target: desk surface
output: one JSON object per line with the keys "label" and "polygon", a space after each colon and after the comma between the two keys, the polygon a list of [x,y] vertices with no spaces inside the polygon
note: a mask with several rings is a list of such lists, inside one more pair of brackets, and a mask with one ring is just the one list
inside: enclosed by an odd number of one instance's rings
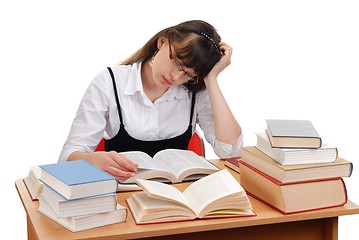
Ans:
{"label": "desk surface", "polygon": [[[32,224],[39,239],[54,239],[54,234],[62,239],[120,239],[139,238],[177,234],[213,230],[234,228],[260,225],[277,223],[281,223],[324,218],[328,218],[359,213],[359,206],[350,201],[345,206],[289,215],[283,215],[270,207],[249,196],[253,208],[257,216],[253,217],[246,217],[215,219],[197,220],[172,223],[166,223],[142,225],[136,225],[130,213],[128,215],[126,222],[111,225],[73,233],[43,215],[37,211],[38,205],[38,201],[32,201],[24,184],[23,179],[18,179],[15,184],[18,192],[27,214],[28,219]],[[130,196],[131,192],[122,192],[117,194],[119,203],[126,206],[125,200]],[[185,189],[190,183],[174,184],[181,190]],[[214,160],[215,164],[222,168],[224,167],[223,161],[219,160]],[[229,171],[239,180],[239,175],[233,171]]]}

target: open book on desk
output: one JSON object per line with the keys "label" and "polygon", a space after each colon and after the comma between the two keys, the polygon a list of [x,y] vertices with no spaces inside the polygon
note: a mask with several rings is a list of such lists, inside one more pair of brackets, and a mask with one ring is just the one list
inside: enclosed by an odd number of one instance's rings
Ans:
{"label": "open book on desk", "polygon": [[121,183],[134,183],[138,179],[149,179],[164,182],[176,183],[188,180],[196,180],[219,170],[217,167],[204,158],[189,150],[167,149],[159,152],[152,158],[144,152],[136,151],[122,152],[120,153],[138,165],[138,171],[136,175],[124,181],[118,181]]}
{"label": "open book on desk", "polygon": [[31,167],[27,177],[23,178],[25,179],[23,180],[28,191],[32,200],[38,200],[38,198],[40,195],[43,189],[43,183],[39,180],[41,177],[41,168],[38,166],[34,166],[32,167]]}
{"label": "open book on desk", "polygon": [[154,181],[139,179],[136,181],[142,188],[144,192],[134,193],[126,201],[137,224],[156,223],[163,222],[180,221],[207,218],[234,217],[243,216],[256,216],[252,209],[251,204],[244,190],[239,183],[226,168],[194,182],[182,192],[173,186],[166,184]]}

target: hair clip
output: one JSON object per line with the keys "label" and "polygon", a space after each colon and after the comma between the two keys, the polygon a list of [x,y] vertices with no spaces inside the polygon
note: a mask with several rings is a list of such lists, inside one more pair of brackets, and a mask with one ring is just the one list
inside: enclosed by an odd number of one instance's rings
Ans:
{"label": "hair clip", "polygon": [[213,39],[209,36],[203,32],[202,31],[198,31],[198,33],[206,38],[210,41],[211,41],[213,45],[214,45],[216,49],[219,54],[223,55],[223,53],[219,48],[219,47]]}

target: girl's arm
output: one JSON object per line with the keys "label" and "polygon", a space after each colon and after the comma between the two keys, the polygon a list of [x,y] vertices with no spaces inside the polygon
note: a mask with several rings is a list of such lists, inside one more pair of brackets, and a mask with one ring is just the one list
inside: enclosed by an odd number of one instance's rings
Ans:
{"label": "girl's arm", "polygon": [[219,44],[220,48],[224,53],[220,61],[216,63],[210,72],[204,79],[210,100],[212,108],[214,118],[215,126],[215,134],[217,139],[222,142],[233,145],[238,139],[242,132],[241,128],[239,124],[233,115],[222,93],[218,84],[217,78],[220,72],[221,72],[231,63],[232,48],[227,44],[223,42]]}

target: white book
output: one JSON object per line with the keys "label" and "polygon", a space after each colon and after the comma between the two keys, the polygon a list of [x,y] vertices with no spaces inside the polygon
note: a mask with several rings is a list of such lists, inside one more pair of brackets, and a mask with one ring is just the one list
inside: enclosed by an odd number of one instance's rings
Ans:
{"label": "white book", "polygon": [[57,217],[63,218],[64,217],[68,217],[84,215],[100,213],[112,211],[116,210],[117,200],[116,193],[111,193],[103,195],[96,196],[85,198],[70,200],[68,200],[46,185],[45,184],[43,190],[40,196],[43,198],[39,199],[41,205],[41,201],[45,200],[55,213]]}
{"label": "white book", "polygon": [[338,152],[336,148],[327,143],[323,142],[321,147],[316,149],[300,148],[275,148],[271,147],[270,141],[268,137],[266,132],[260,132],[256,134],[257,136],[257,142],[256,147],[270,157],[281,164],[286,165],[300,164],[323,163],[334,162],[338,156]]}
{"label": "white book", "polygon": [[40,196],[39,198],[40,202],[39,206],[38,211],[71,231],[74,232],[80,231],[97,227],[118,223],[126,221],[127,214],[127,210],[124,206],[117,204],[117,209],[110,212],[95,214],[72,217],[58,218],[46,201]]}

